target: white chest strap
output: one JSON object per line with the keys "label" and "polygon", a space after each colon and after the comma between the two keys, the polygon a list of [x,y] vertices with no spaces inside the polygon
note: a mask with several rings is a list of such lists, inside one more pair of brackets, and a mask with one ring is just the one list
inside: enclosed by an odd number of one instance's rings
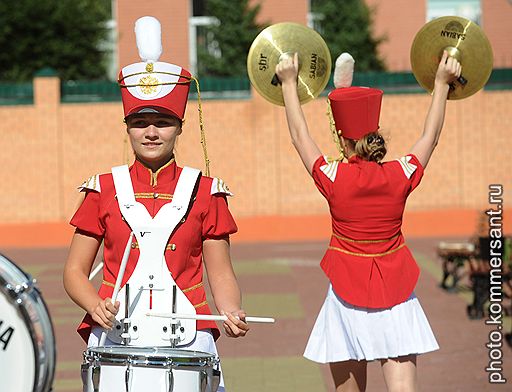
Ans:
{"label": "white chest strap", "polygon": [[153,219],[145,206],[141,203],[136,201],[127,165],[112,168],[112,172],[120,211],[133,232],[139,245],[140,255],[145,269],[155,269],[155,273],[159,274],[158,270],[165,265],[164,252],[169,238],[187,212],[200,171],[196,169],[185,167],[182,171],[175,189],[172,202],[168,203],[161,207]]}
{"label": "white chest strap", "polygon": [[[136,201],[132,183],[127,165],[123,165],[111,168],[116,192],[116,196],[119,204],[128,205],[133,205]],[[172,199],[172,204],[181,207],[188,206],[189,202],[200,172],[199,170],[185,166],[182,171]]]}
{"label": "white chest strap", "polygon": [[[136,201],[128,168],[126,165],[112,168],[112,172],[120,211],[138,240],[140,254],[135,268],[128,281],[137,294],[131,296],[130,307],[131,328],[129,333],[131,345],[156,345],[169,344],[171,338],[168,320],[157,320],[146,316],[151,295],[154,311],[167,311],[172,308],[173,300],[172,288],[176,283],[167,267],[164,254],[166,245],[170,236],[187,212],[201,171],[186,167],[182,170],[175,189],[172,202],[163,205],[153,219],[142,203]],[[179,345],[188,344],[195,336],[195,321],[190,322],[182,321],[180,325],[184,328],[180,334]],[[195,314],[195,309],[182,291],[177,286],[177,309],[187,314]],[[121,341],[121,332],[114,330],[108,334],[110,339],[117,342]],[[123,309],[124,301],[125,287],[123,287],[118,298]]]}

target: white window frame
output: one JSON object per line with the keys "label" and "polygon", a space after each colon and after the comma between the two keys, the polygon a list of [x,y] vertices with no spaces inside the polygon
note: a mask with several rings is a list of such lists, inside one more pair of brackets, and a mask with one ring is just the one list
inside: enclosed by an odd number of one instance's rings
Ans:
{"label": "white window frame", "polygon": [[197,28],[201,26],[201,27],[206,26],[219,25],[220,22],[217,18],[209,16],[193,16],[189,18],[189,58],[190,70],[193,75],[197,75],[197,65],[198,61],[197,50]]}

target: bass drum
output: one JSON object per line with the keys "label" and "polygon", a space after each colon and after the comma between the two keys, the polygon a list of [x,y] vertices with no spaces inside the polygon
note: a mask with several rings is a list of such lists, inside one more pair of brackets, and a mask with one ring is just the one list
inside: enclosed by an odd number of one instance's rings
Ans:
{"label": "bass drum", "polygon": [[1,389],[6,391],[27,392],[46,392],[51,390],[54,376],[56,355],[54,333],[47,307],[33,279],[6,257],[0,254],[0,371]]}

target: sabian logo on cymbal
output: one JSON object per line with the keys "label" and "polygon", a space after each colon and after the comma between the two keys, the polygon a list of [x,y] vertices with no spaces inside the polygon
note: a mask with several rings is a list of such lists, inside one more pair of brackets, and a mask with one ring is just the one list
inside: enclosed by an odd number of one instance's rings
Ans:
{"label": "sabian logo on cymbal", "polygon": [[464,28],[462,24],[456,21],[451,21],[445,26],[445,30],[441,30],[440,36],[445,37],[456,39],[464,40],[466,36],[464,32]]}
{"label": "sabian logo on cymbal", "polygon": [[310,66],[309,78],[314,79],[316,78],[316,72],[318,55],[316,53],[312,53],[311,55]]}
{"label": "sabian logo on cymbal", "polygon": [[266,71],[268,67],[268,57],[260,53],[258,65],[260,71]]}
{"label": "sabian logo on cymbal", "polygon": [[323,77],[325,74],[327,69],[327,65],[325,60],[317,55],[316,53],[312,53],[310,58],[309,77],[311,79],[316,79],[316,77]]}

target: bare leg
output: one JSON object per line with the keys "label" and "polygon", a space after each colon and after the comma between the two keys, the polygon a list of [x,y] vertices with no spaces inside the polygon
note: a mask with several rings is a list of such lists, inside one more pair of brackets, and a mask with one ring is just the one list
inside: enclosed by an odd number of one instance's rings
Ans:
{"label": "bare leg", "polygon": [[366,376],[367,362],[365,361],[347,360],[349,361],[335,362],[329,364],[334,383],[335,383],[336,392],[364,392],[366,389]]}
{"label": "bare leg", "polygon": [[410,355],[382,360],[381,361],[382,368],[388,392],[414,392],[418,391],[416,367],[416,355]]}

